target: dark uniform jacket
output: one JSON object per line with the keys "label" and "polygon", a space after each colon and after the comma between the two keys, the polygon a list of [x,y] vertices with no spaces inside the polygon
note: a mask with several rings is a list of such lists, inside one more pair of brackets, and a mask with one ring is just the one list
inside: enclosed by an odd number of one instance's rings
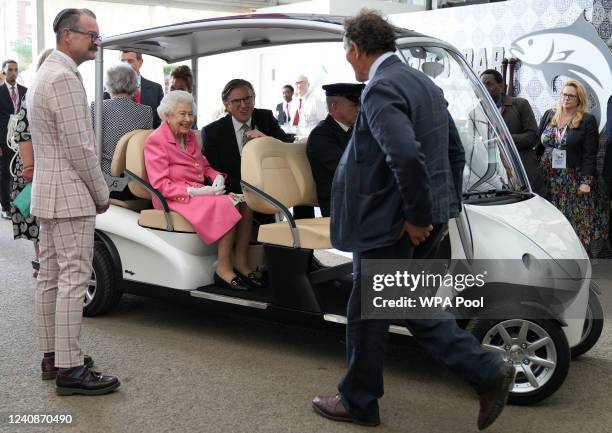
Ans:
{"label": "dark uniform jacket", "polygon": [[322,216],[326,217],[330,216],[331,187],[335,171],[339,161],[350,139],[352,128],[346,131],[328,114],[326,118],[320,122],[311,132],[308,138],[307,147],[307,153],[316,186],[318,202]]}
{"label": "dark uniform jacket", "polygon": [[462,198],[462,175],[465,162],[464,150],[441,90],[426,75],[404,64],[394,55],[382,62],[362,94],[360,111],[353,134],[336,170],[332,187],[331,214],[331,239],[333,246],[343,251],[361,252],[395,244],[401,236],[405,221],[420,226],[445,223],[460,213]]}
{"label": "dark uniform jacket", "polygon": [[[241,193],[241,170],[240,165],[241,159],[231,114],[225,116],[205,126],[202,130],[203,153],[213,168],[227,175],[226,184],[230,192]],[[251,129],[257,129],[267,136],[271,136],[285,142],[293,142],[294,138],[283,131],[280,127],[271,110],[261,109],[254,109],[251,120]]]}

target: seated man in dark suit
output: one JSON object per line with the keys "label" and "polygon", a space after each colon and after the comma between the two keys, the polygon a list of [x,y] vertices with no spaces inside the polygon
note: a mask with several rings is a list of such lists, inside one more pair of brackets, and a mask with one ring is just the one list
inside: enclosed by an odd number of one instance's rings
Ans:
{"label": "seated man in dark suit", "polygon": [[226,84],[222,92],[222,100],[228,114],[222,118],[205,126],[202,131],[203,153],[214,168],[228,175],[226,182],[229,191],[241,194],[240,180],[241,176],[240,165],[242,149],[251,139],[264,136],[271,136],[285,142],[293,142],[293,138],[281,129],[271,110],[254,108],[255,102],[255,92],[250,82],[240,79],[234,79]]}
{"label": "seated man in dark suit", "polygon": [[[222,92],[222,100],[228,115],[207,125],[202,130],[203,152],[212,167],[219,171],[227,174],[226,185],[229,192],[242,193],[240,184],[241,176],[241,170],[240,166],[242,150],[249,140],[263,136],[271,136],[285,142],[293,142],[294,138],[283,131],[280,127],[271,110],[254,108],[255,102],[255,94],[254,89],[250,82],[242,79],[232,79],[225,86]],[[269,216],[256,214],[255,217],[260,223],[272,221]]]}
{"label": "seated man in dark suit", "polygon": [[[153,119],[153,128],[155,129],[160,126],[161,122],[157,112],[157,108],[164,96],[164,93],[161,85],[145,78],[140,75],[140,70],[143,63],[143,58],[141,53],[129,51],[121,51],[121,61],[129,64],[136,73],[138,78],[139,88],[133,96],[133,100],[138,104],[146,105],[152,107]],[[104,99],[110,99],[111,95],[107,92],[104,92]]]}
{"label": "seated man in dark suit", "polygon": [[318,201],[322,216],[326,217],[330,216],[331,187],[335,171],[339,161],[348,143],[352,133],[352,128],[359,112],[361,92],[365,86],[361,84],[351,84],[339,83],[322,86],[326,93],[326,100],[328,111],[327,117],[318,124],[309,135],[307,145],[307,153],[316,186]]}

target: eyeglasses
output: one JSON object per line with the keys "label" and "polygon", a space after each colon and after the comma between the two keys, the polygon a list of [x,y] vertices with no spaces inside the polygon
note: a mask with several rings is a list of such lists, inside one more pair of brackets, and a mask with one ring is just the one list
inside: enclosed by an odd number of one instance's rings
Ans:
{"label": "eyeglasses", "polygon": [[85,35],[90,37],[91,41],[91,43],[95,43],[97,41],[102,41],[102,36],[95,32],[87,32],[81,31],[77,29],[72,28],[68,28],[68,30],[79,34]]}
{"label": "eyeglasses", "polygon": [[297,85],[301,84],[305,84],[307,82],[303,80],[301,81],[296,81],[295,84]]}
{"label": "eyeglasses", "polygon": [[230,100],[229,103],[233,106],[238,107],[243,103],[246,105],[252,105],[254,101],[254,97],[251,95],[244,98],[234,99]]}
{"label": "eyeglasses", "polygon": [[562,92],[561,97],[564,98],[572,100],[577,98],[577,95],[571,94],[563,93]]}

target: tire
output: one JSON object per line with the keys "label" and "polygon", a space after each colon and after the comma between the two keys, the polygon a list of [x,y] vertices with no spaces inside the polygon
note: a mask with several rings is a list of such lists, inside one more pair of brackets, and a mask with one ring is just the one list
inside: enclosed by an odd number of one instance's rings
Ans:
{"label": "tire", "polygon": [[113,267],[111,257],[103,242],[96,241],[94,244],[94,252],[92,266],[92,276],[86,294],[84,302],[83,315],[89,317],[97,316],[106,313],[118,303],[123,293],[117,289],[117,281]]}
{"label": "tire", "polygon": [[599,297],[595,291],[591,289],[589,294],[589,298],[582,337],[579,343],[575,346],[571,348],[571,355],[572,359],[582,355],[590,350],[598,341],[603,331],[603,309]]}
{"label": "tire", "polygon": [[[484,312],[482,317],[470,320],[466,329],[474,334],[480,343],[488,350],[501,354],[505,361],[513,363],[517,372],[514,385],[508,399],[509,403],[519,405],[530,405],[546,399],[560,388],[568,374],[571,356],[568,343],[559,323],[552,319],[541,318],[541,312],[524,308],[520,310],[515,308]],[[507,331],[512,340],[510,344],[502,338],[499,329],[499,324]],[[536,341],[544,342],[541,346],[530,349]],[[524,339],[520,332],[525,325],[527,331]],[[545,342],[544,338],[548,338],[548,342]]]}

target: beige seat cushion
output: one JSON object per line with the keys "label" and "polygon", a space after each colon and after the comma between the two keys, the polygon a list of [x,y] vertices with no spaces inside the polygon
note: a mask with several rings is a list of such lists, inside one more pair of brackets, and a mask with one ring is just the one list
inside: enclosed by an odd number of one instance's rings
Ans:
{"label": "beige seat cushion", "polygon": [[152,204],[150,200],[122,200],[111,198],[110,201],[111,204],[129,209],[135,211],[141,211],[145,209],[149,209],[152,208]]}
{"label": "beige seat cushion", "polygon": [[[330,217],[323,218],[301,219],[295,221],[297,228],[300,245],[301,248],[310,249],[327,249],[332,248],[330,240]],[[283,221],[275,223],[262,225],[259,228],[258,241],[263,243],[293,247],[293,239],[291,233],[290,227],[287,221]]]}
{"label": "beige seat cushion", "polygon": [[[163,210],[150,209],[141,211],[138,222],[140,226],[163,230],[167,230],[166,224],[166,220]],[[175,232],[195,233],[195,231],[191,225],[186,219],[176,212],[170,211],[171,220]]]}

